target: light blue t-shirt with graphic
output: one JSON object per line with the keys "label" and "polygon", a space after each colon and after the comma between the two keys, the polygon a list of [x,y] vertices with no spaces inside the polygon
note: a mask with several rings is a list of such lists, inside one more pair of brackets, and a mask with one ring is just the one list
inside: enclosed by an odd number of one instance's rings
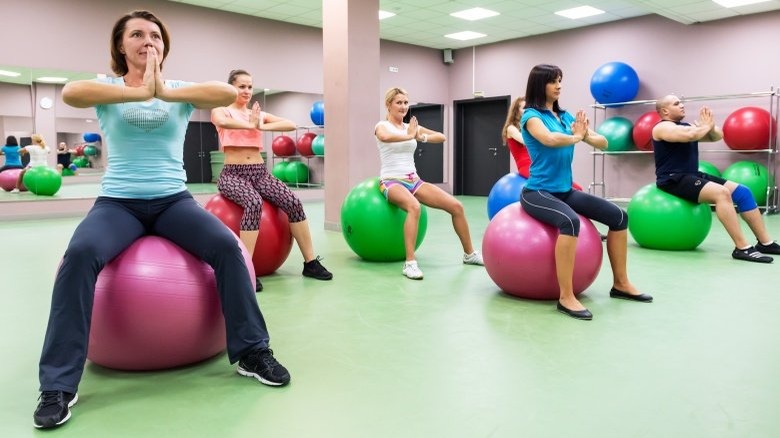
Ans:
{"label": "light blue t-shirt with graphic", "polygon": [[[114,104],[103,104],[95,106],[100,127],[104,135],[104,143],[108,154],[107,168],[102,180],[100,195],[118,198],[149,199],[159,198],[175,194],[185,190],[186,173],[183,165],[183,153],[184,139],[189,120],[194,110],[192,103],[166,102],[155,98],[144,102],[133,102]],[[97,81],[124,86],[123,77],[97,79]],[[165,85],[171,88],[187,87],[192,83],[168,80]]]}
{"label": "light blue t-shirt with graphic", "polygon": [[571,125],[575,120],[572,115],[564,111],[557,117],[549,110],[540,111],[533,108],[525,108],[520,123],[522,136],[531,158],[530,177],[525,187],[531,190],[543,190],[553,193],[561,193],[568,192],[572,187],[572,173],[571,168],[574,152],[574,145],[559,147],[553,147],[545,146],[527,131],[525,123],[532,118],[539,118],[549,131],[571,135]]}

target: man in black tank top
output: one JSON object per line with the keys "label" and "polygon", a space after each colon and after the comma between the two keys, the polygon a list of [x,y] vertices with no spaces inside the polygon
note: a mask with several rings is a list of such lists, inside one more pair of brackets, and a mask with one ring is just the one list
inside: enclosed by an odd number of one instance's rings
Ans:
{"label": "man in black tank top", "polygon": [[[724,137],[721,128],[716,125],[711,110],[703,106],[699,112],[699,119],[692,124],[682,122],[685,116],[685,106],[677,96],[667,95],[657,100],[656,109],[662,119],[653,127],[652,136],[656,169],[656,184],[659,189],[692,202],[699,203],[707,202],[715,205],[717,216],[736,245],[731,257],[740,260],[767,263],[771,263],[774,259],[766,254],[780,254],[780,245],[771,238],[766,229],[760,212],[750,190],[740,184],[698,171],[698,145],[700,141],[711,142],[720,141]],[[748,224],[758,241],[755,246],[750,245],[742,232],[737,215],[737,210]]]}

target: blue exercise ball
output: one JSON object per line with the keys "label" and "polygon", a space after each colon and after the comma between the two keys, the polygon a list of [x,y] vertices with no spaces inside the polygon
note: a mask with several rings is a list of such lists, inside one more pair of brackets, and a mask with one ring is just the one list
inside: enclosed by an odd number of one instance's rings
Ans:
{"label": "blue exercise ball", "polygon": [[101,141],[101,136],[97,133],[93,133],[89,132],[83,134],[83,138],[85,142],[89,143],[93,143]]}
{"label": "blue exercise ball", "polygon": [[498,180],[494,185],[489,193],[487,203],[487,213],[490,220],[503,208],[515,202],[519,202],[522,190],[528,180],[517,173],[511,172]]}
{"label": "blue exercise ball", "polygon": [[310,111],[310,117],[312,121],[315,125],[322,126],[324,125],[324,103],[325,102],[321,101],[314,102]]}
{"label": "blue exercise ball", "polygon": [[609,62],[599,67],[594,73],[591,80],[590,87],[591,94],[597,102],[604,104],[609,104],[630,101],[636,97],[639,89],[639,79],[635,70],[628,64],[621,62]]}

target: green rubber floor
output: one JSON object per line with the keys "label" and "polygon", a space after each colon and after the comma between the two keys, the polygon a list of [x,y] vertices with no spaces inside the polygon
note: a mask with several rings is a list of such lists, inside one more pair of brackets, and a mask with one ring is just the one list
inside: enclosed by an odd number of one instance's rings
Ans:
{"label": "green rubber floor", "polygon": [[[323,231],[323,203],[306,202],[316,248],[336,278],[325,283],[301,277],[302,259],[296,247],[279,272],[264,278],[265,291],[257,295],[269,327],[276,357],[291,370],[292,384],[276,389],[238,375],[224,354],[195,366],[159,372],[122,373],[87,363],[71,421],[47,436],[70,437],[703,437],[780,437],[780,341],[780,259],[770,266],[731,260],[731,242],[716,219],[708,239],[694,252],[667,252],[643,249],[630,242],[629,269],[633,282],[656,299],[647,305],[608,298],[612,277],[606,259],[598,278],[581,299],[594,314],[593,322],[577,321],[554,311],[554,302],[523,301],[500,293],[483,268],[462,265],[459,245],[446,213],[430,210],[428,233],[417,257],[426,279],[412,282],[401,275],[402,263],[364,263],[353,254],[339,233]],[[46,324],[55,269],[78,219],[0,222],[1,336],[0,437],[44,436],[31,425],[38,392],[37,365]],[[485,198],[463,197],[477,248],[487,225]],[[765,217],[775,239],[780,233],[780,215]]]}

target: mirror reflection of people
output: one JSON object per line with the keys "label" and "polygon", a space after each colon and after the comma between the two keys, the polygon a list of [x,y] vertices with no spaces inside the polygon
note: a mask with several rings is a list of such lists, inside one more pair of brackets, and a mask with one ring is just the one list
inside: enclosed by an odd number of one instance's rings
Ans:
{"label": "mirror reflection of people", "polygon": [[419,268],[415,255],[415,247],[421,211],[421,204],[446,211],[451,215],[454,229],[461,243],[464,252],[462,260],[464,264],[483,265],[482,254],[474,248],[470,235],[468,223],[462,203],[439,187],[425,182],[417,175],[414,160],[414,151],[424,143],[441,143],[447,140],[443,134],[420,125],[413,115],[408,123],[402,122],[409,109],[409,101],[407,92],[401,88],[393,87],[385,93],[386,120],[378,122],[374,129],[381,162],[380,179],[380,188],[388,201],[402,209],[407,213],[403,228],[405,253],[405,262],[402,272],[407,278],[419,280],[423,278],[423,271]]}
{"label": "mirror reflection of people", "polygon": [[[218,180],[218,187],[221,194],[243,208],[243,214],[240,225],[240,238],[252,255],[255,249],[264,202],[270,202],[287,214],[290,224],[290,231],[304,258],[302,275],[321,280],[331,280],[333,276],[321,263],[321,258],[315,255],[308,221],[300,199],[281,181],[269,171],[262,156],[262,131],[293,131],[296,127],[293,122],[263,111],[257,101],[249,108],[253,93],[252,76],[244,70],[234,70],[229,73],[228,81],[237,91],[236,100],[229,106],[212,109],[211,118],[218,131],[221,148],[225,154],[223,167]],[[263,290],[259,277],[256,282],[256,290]]]}
{"label": "mirror reflection of people", "polygon": [[30,145],[23,147],[19,151],[21,155],[28,154],[30,159],[28,164],[19,174],[14,192],[19,192],[23,182],[23,178],[27,170],[36,167],[48,167],[48,155],[50,151],[43,138],[40,134],[32,134],[31,139],[32,143]]}
{"label": "mirror reflection of people", "polygon": [[10,169],[22,169],[23,167],[21,159],[20,148],[18,140],[14,135],[8,135],[5,144],[0,150],[0,155],[5,156],[4,166],[0,167],[0,172]]}
{"label": "mirror reflection of people", "polygon": [[[659,189],[678,197],[696,203],[706,202],[715,205],[716,215],[735,244],[732,257],[739,260],[766,263],[771,263],[774,259],[766,254],[780,254],[780,245],[772,239],[767,230],[757,204],[750,190],[744,185],[698,171],[698,143],[720,141],[723,137],[722,129],[716,124],[710,109],[703,105],[699,112],[699,119],[692,124],[681,121],[685,118],[685,105],[676,95],[668,95],[656,100],[656,109],[662,120],[653,127],[652,132],[656,173],[656,184]],[[745,237],[740,226],[737,211],[750,228],[757,240],[756,245],[751,245]]]}
{"label": "mirror reflection of people", "polygon": [[135,11],[121,17],[114,25],[110,40],[112,68],[117,77],[68,82],[62,90],[63,102],[78,108],[94,107],[106,140],[109,164],[103,177],[99,197],[73,234],[56,275],[48,324],[39,366],[40,400],[34,414],[34,427],[51,428],[64,424],[71,416],[70,408],[79,400],[77,393],[86,360],[93,298],[98,274],[106,264],[142,236],[153,234],[169,240],[213,267],[226,330],[228,360],[232,363],[238,362],[238,373],[258,380],[265,385],[281,386],[290,382],[290,374],[275,358],[269,347],[269,336],[238,240],[215,216],[198,205],[186,188],[183,164],[183,145],[189,119],[196,108],[208,109],[229,104],[235,100],[236,89],[222,82],[192,83],[163,79],[162,68],[170,49],[169,34],[163,23],[150,11]]}
{"label": "mirror reflection of people", "polygon": [[71,162],[71,154],[76,152],[72,149],[68,148],[67,143],[63,142],[59,142],[57,149],[57,170],[62,174],[64,169],[69,169],[75,176],[78,172],[78,167]]}
{"label": "mirror reflection of people", "polygon": [[625,211],[613,203],[602,198],[572,189],[572,166],[575,144],[582,142],[601,150],[607,149],[607,139],[591,129],[584,111],[580,110],[574,115],[560,107],[559,100],[563,73],[558,66],[542,64],[534,67],[529,74],[526,91],[527,103],[519,125],[531,158],[530,177],[522,191],[521,200],[522,207],[530,216],[560,230],[555,246],[556,276],[561,290],[557,310],[576,319],[591,320],[593,314],[575,297],[573,289],[573,278],[576,246],[580,225],[578,214],[609,226],[606,242],[607,251],[613,276],[613,282],[610,297],[650,303],[653,297],[640,292],[629,280],[627,270],[627,238],[628,218]]}

